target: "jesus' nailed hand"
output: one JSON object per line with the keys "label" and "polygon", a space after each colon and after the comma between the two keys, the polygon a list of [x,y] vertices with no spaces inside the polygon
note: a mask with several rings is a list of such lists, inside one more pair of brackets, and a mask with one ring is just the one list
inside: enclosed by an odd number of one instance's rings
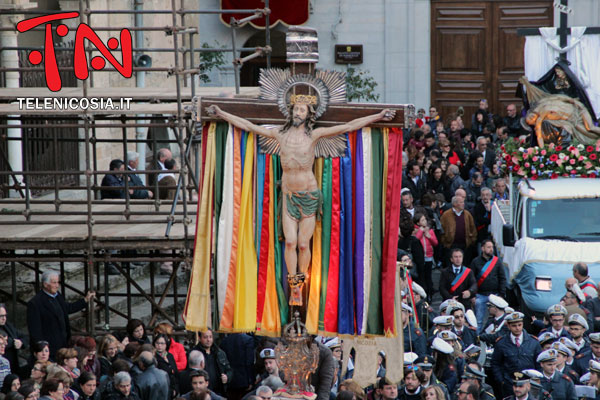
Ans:
{"label": "jesus' nailed hand", "polygon": [[315,121],[313,103],[297,101],[291,104],[286,123],[282,126],[268,128],[257,125],[245,119],[223,111],[216,104],[205,109],[209,115],[218,117],[243,130],[277,140],[282,168],[281,190],[284,197],[282,217],[282,223],[285,240],[285,259],[289,274],[288,280],[293,290],[290,296],[290,305],[302,305],[301,293],[306,273],[310,264],[311,255],[309,245],[315,228],[316,216],[321,204],[321,195],[313,170],[316,144],[319,139],[357,130],[379,121],[390,121],[395,117],[396,110],[385,109],[378,113],[351,121],[347,123],[331,127],[313,128]]}

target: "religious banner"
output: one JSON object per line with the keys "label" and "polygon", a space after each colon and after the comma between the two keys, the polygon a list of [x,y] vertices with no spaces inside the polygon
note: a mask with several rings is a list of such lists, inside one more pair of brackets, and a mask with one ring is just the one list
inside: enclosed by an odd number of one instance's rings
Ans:
{"label": "religious banner", "polygon": [[[346,134],[347,148],[342,157],[325,157],[315,159],[314,173],[323,196],[321,214],[317,221],[311,244],[312,258],[307,278],[304,300],[307,308],[306,325],[309,333],[331,335],[360,335],[367,334],[395,336],[395,293],[396,255],[400,201],[402,140],[401,130],[393,128],[366,128]],[[220,325],[213,327],[225,332],[255,332],[262,335],[280,336],[283,325],[289,322],[289,309],[287,295],[287,270],[284,254],[285,243],[281,231],[281,191],[279,187],[282,171],[279,156],[261,152],[256,135],[233,127],[225,122],[209,122],[203,126],[203,144],[214,147],[202,152],[202,165],[205,172],[199,210],[214,210],[214,219],[204,214],[198,220],[194,273],[201,277],[202,287],[192,279],[189,288],[199,291],[189,298],[197,300],[186,307],[186,327],[192,330],[200,330],[210,326],[210,318],[203,312],[204,320],[192,317],[194,307],[206,308],[210,298],[210,289],[207,269],[214,268],[217,318]],[[215,254],[212,266],[208,260],[207,232],[212,232]]]}
{"label": "religious banner", "polygon": [[[270,17],[270,27],[274,27],[279,23],[286,25],[301,25],[307,22],[309,15],[309,0],[295,0],[291,1],[285,0],[269,0],[269,7],[271,11]],[[264,0],[221,0],[221,9],[225,10],[248,9],[261,9],[265,8],[265,4]],[[249,16],[248,14],[221,14],[221,21],[229,26],[231,16],[239,20]],[[266,25],[266,21],[264,17],[248,22],[254,27],[260,29],[264,29]]]}

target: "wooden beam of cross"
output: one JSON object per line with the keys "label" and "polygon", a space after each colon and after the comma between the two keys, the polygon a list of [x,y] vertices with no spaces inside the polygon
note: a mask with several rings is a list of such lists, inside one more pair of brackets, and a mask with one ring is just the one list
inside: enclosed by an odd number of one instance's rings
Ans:
{"label": "wooden beam of cross", "polygon": [[[557,30],[559,37],[559,46],[564,49],[567,45],[568,34],[571,34],[571,28],[568,27],[568,0],[560,0],[560,14],[559,27]],[[539,28],[519,28],[516,33],[520,36],[539,36],[540,34]],[[600,27],[587,27],[584,33],[585,35],[600,34]],[[559,54],[560,61],[561,60],[567,61],[567,52],[563,52]]]}
{"label": "wooden beam of cross", "polygon": [[[212,105],[217,105],[224,111],[246,119],[256,124],[262,124],[283,125],[286,121],[276,102],[263,100],[242,98],[234,98],[204,97],[198,103],[198,115],[202,121],[219,121],[220,119],[207,113],[206,108]],[[372,125],[372,127],[403,127],[408,128],[409,119],[404,117],[409,114],[410,105],[386,104],[366,104],[336,103],[329,105],[326,112],[316,121],[316,126],[332,126],[346,123],[354,119],[368,116],[387,108],[397,110],[394,119],[388,122],[379,122]]]}

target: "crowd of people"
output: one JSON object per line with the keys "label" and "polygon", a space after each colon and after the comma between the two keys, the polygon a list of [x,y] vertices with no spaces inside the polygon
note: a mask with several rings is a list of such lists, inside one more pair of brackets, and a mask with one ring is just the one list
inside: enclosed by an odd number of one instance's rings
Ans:
{"label": "crowd of people", "polygon": [[[160,148],[156,154],[156,160],[148,165],[147,169],[162,171],[159,173],[149,173],[147,176],[148,185],[145,185],[143,180],[135,173],[138,169],[140,158],[139,153],[132,151],[127,151],[127,165],[122,159],[113,159],[109,165],[109,171],[114,172],[105,175],[101,183],[101,188],[100,195],[101,199],[126,199],[126,181],[129,188],[129,199],[150,199],[154,198],[165,199],[173,199],[175,192],[173,188],[177,183],[174,172],[177,168],[176,162],[173,158],[170,150],[166,148]],[[131,173],[122,174],[126,170]]]}
{"label": "crowd of people", "polygon": [[[423,399],[428,400],[551,399],[600,398],[600,307],[599,288],[590,277],[586,263],[575,263],[572,278],[565,282],[565,294],[559,303],[549,308],[543,319],[526,318],[521,309],[509,307],[504,269],[490,237],[491,206],[497,201],[507,201],[509,188],[501,167],[500,146],[511,138],[526,139],[515,104],[508,105],[505,116],[491,114],[484,99],[466,129],[461,112],[442,118],[432,106],[428,116],[420,109],[415,127],[405,134],[404,155],[405,174],[401,191],[401,210],[398,261],[405,272],[402,282],[402,320],[404,339],[404,377],[400,385],[386,377],[386,353],[378,353],[377,384],[362,388],[353,378],[353,353],[344,356],[351,359],[343,375],[341,339],[313,338],[319,349],[319,365],[311,381],[318,399],[367,400]],[[210,329],[197,335],[197,343],[179,344],[169,323],[159,323],[150,333],[140,319],[130,319],[125,332],[104,333],[96,337],[71,335],[69,314],[85,309],[96,293],[91,292],[77,302],[68,303],[59,291],[59,273],[47,270],[42,277],[43,289],[27,304],[28,337],[7,322],[6,306],[0,306],[0,396],[8,400],[150,400],[207,400],[232,399],[269,400],[285,381],[274,352],[277,339],[232,333],[218,340]],[[123,178],[117,171],[126,169],[122,160],[112,160],[111,169],[118,184],[101,185],[123,187]],[[160,149],[157,169],[167,169],[170,155]],[[128,169],[136,171],[138,157],[136,153],[127,153]],[[152,191],[131,189],[131,198],[138,195],[152,198]],[[432,270],[441,268],[439,282],[434,282]],[[434,310],[433,301],[442,303]]]}

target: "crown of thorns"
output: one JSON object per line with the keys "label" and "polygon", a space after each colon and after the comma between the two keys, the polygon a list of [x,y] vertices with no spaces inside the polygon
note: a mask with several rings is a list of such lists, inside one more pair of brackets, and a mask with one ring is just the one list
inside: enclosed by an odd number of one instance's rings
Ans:
{"label": "crown of thorns", "polygon": [[316,105],[317,103],[317,96],[309,95],[297,94],[299,95],[291,95],[290,98],[290,103],[293,105],[297,104]]}

